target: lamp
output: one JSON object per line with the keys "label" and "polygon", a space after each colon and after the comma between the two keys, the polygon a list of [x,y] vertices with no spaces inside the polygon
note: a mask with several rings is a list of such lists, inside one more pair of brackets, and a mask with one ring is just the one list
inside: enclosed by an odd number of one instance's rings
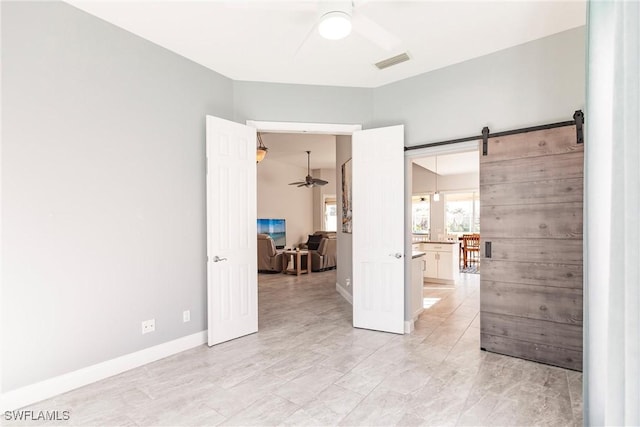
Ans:
{"label": "lamp", "polygon": [[345,38],[350,34],[352,27],[350,14],[346,12],[333,10],[327,13],[322,16],[318,25],[318,30],[321,36],[330,40],[337,40]]}
{"label": "lamp", "polygon": [[435,190],[436,190],[433,196],[433,200],[438,203],[440,199],[440,195],[438,191],[438,186],[437,182],[438,180],[438,176],[437,169],[438,171],[437,162],[437,156],[435,156]]}
{"label": "lamp", "polygon": [[256,152],[256,163],[258,163],[262,161],[265,157],[267,153],[268,149],[264,144],[261,138],[261,137],[260,133],[257,133],[257,138],[259,143]]}

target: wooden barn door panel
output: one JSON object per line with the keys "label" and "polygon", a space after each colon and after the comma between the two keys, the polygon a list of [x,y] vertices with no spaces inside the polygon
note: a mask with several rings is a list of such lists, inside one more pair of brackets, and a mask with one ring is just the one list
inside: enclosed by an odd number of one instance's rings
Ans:
{"label": "wooden barn door panel", "polygon": [[[486,350],[578,370],[582,370],[582,295],[583,145],[577,143],[575,125],[543,130],[487,139],[487,155],[480,158],[480,217],[482,234],[481,313],[481,346]],[[487,257],[486,242],[491,244],[491,256]]]}

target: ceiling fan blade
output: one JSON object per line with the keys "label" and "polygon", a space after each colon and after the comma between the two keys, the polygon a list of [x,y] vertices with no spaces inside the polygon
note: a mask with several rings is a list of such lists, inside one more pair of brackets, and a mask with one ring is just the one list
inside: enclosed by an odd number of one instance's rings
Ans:
{"label": "ceiling fan blade", "polygon": [[307,183],[305,182],[300,181],[298,182],[294,182],[287,184],[290,185],[298,185],[302,184],[303,185]]}
{"label": "ceiling fan blade", "polygon": [[368,18],[355,10],[352,18],[353,30],[376,45],[387,51],[390,51],[397,48],[402,44],[402,40],[372,20]]}
{"label": "ceiling fan blade", "polygon": [[310,29],[304,38],[295,51],[293,56],[296,57],[302,48],[307,42],[313,33],[315,32],[319,22],[315,22]]}
{"label": "ceiling fan blade", "polygon": [[225,0],[224,3],[225,7],[231,9],[242,9],[244,10],[249,9],[273,11],[280,11],[284,12],[289,11],[314,11],[318,8],[314,2],[306,1],[282,1],[260,0]]}
{"label": "ceiling fan blade", "polygon": [[322,186],[328,184],[328,181],[323,180],[321,179],[313,178],[312,181],[313,184],[316,185]]}

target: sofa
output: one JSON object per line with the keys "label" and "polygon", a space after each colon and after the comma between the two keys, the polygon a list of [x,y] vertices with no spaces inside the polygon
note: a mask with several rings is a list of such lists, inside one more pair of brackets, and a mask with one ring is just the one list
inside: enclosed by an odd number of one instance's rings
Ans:
{"label": "sofa", "polygon": [[324,271],[336,268],[337,262],[337,245],[336,232],[322,231],[316,231],[314,234],[309,236],[309,240],[305,244],[301,245],[301,248],[308,249],[311,257],[312,269],[315,272]]}
{"label": "sofa", "polygon": [[257,258],[258,272],[271,273],[278,273],[282,271],[282,258],[283,254],[278,252],[272,238],[267,234],[257,234]]}

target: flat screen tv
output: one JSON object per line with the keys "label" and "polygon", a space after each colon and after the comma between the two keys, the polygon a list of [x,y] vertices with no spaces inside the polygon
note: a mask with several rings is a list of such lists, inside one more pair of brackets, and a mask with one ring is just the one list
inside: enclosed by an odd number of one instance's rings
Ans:
{"label": "flat screen tv", "polygon": [[273,239],[277,249],[283,249],[286,244],[286,224],[285,219],[257,219],[257,233],[264,234],[268,234]]}

